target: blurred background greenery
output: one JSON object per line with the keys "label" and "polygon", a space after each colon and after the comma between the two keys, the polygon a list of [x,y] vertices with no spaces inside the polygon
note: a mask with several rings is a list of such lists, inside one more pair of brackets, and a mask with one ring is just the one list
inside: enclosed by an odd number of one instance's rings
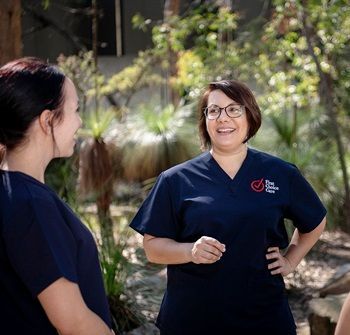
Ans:
{"label": "blurred background greenery", "polygon": [[[101,251],[101,263],[117,329],[121,331],[131,329],[144,321],[144,316],[131,305],[125,285],[128,277],[133,270],[126,252],[130,232],[126,226],[161,171],[195,156],[200,152],[197,131],[197,99],[208,82],[223,79],[236,79],[246,82],[253,90],[263,112],[263,126],[249,145],[267,151],[297,165],[316,190],[328,208],[328,229],[339,229],[350,233],[349,139],[350,95],[350,38],[350,4],[344,0],[283,0],[260,1],[260,12],[250,18],[234,1],[189,1],[171,0],[159,1],[161,17],[153,18],[136,11],[122,20],[127,20],[134,29],[150,37],[150,44],[138,52],[127,66],[116,66],[106,73],[101,65],[99,30],[104,28],[101,0],[61,2],[70,10],[70,17],[73,23],[77,13],[87,12],[84,20],[91,21],[91,33],[88,44],[69,36],[76,49],[74,54],[61,54],[57,59],[58,66],[74,81],[80,97],[81,113],[84,123],[77,152],[71,159],[51,162],[46,181],[68,202],[74,207],[94,232]],[[21,29],[21,18],[25,15],[39,18],[43,24],[56,24],[51,14],[58,8],[57,1],[0,1],[0,14],[12,9],[15,30],[9,31],[14,47],[5,42],[7,30],[1,28],[0,51],[0,63],[21,55],[21,44],[26,35]],[[127,6],[125,1],[110,1],[119,17],[125,14],[120,6]],[[118,57],[118,42],[117,38],[116,47]]]}

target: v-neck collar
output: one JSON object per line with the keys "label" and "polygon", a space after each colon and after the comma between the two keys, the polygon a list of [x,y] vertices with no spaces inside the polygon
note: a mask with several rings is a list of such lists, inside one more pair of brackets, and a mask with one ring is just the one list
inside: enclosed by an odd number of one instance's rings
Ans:
{"label": "v-neck collar", "polygon": [[233,193],[235,193],[241,180],[248,170],[251,164],[252,160],[252,153],[250,148],[247,148],[247,154],[242,164],[238,170],[235,176],[232,178],[226,173],[215,159],[208,151],[205,156],[205,160],[207,164],[210,171],[213,172],[213,175],[230,188]]}

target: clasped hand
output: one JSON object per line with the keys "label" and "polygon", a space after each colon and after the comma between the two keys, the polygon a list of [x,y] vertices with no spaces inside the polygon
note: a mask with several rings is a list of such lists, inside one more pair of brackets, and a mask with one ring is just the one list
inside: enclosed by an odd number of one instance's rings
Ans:
{"label": "clasped hand", "polygon": [[220,259],[222,255],[225,251],[225,245],[221,243],[212,237],[203,236],[192,244],[190,252],[191,261],[196,264],[210,264],[214,263]]}

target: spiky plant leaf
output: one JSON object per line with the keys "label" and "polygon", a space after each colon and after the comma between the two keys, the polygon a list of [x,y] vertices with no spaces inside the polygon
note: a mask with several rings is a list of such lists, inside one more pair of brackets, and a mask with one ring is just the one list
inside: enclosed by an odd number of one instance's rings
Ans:
{"label": "spiky plant leaf", "polygon": [[196,126],[191,123],[189,118],[190,114],[188,110],[184,109],[176,110],[171,104],[162,110],[148,106],[141,107],[137,114],[132,116],[127,119],[120,145],[122,146],[123,158],[124,175],[127,180],[143,181],[156,176],[161,172],[170,167],[193,157],[195,149],[199,147],[196,143],[196,136],[193,135]]}

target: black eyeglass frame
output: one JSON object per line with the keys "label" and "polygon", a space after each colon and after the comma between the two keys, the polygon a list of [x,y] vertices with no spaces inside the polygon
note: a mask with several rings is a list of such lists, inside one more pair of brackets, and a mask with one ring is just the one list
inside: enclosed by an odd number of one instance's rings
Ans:
{"label": "black eyeglass frame", "polygon": [[[208,120],[218,120],[220,117],[223,109],[224,110],[225,110],[226,115],[230,118],[237,118],[242,116],[245,111],[245,107],[244,105],[234,104],[230,104],[225,107],[222,108],[216,105],[213,106],[215,106],[219,109],[219,113],[217,117],[215,118],[209,118],[208,115],[208,108],[214,105],[207,106],[203,111],[203,112],[205,116]],[[235,116],[230,116],[227,111],[227,108],[231,106],[236,106],[240,107],[240,111],[239,115]]]}

